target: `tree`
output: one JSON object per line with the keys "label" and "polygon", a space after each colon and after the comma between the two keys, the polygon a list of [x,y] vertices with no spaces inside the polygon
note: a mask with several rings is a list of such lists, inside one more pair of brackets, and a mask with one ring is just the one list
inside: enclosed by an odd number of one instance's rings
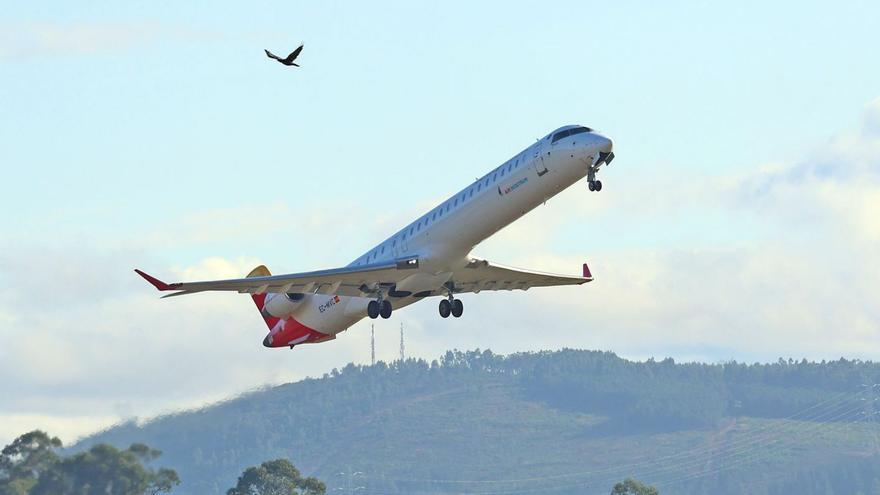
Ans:
{"label": "tree", "polygon": [[175,470],[164,468],[156,471],[144,466],[161,455],[160,451],[152,449],[142,444],[133,444],[125,451],[106,444],[98,444],[86,451],[62,458],[53,464],[41,474],[28,495],[154,495],[168,491],[181,482]]}
{"label": "tree", "polygon": [[631,478],[628,478],[622,482],[615,485],[611,491],[611,495],[658,495],[659,493],[657,489]]}
{"label": "tree", "polygon": [[271,461],[264,462],[258,467],[248,467],[238,479],[237,485],[227,491],[227,495],[325,495],[326,487],[324,483],[313,477],[303,478],[300,472],[286,459],[278,459]]}
{"label": "tree", "polygon": [[41,430],[34,430],[18,437],[0,452],[0,495],[27,495],[36,483],[41,474],[48,469],[58,461],[58,457],[53,449],[62,447],[62,442],[56,437],[51,437]]}

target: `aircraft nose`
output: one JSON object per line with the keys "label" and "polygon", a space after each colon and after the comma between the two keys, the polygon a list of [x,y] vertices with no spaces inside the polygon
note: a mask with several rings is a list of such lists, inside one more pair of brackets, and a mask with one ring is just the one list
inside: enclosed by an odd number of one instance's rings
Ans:
{"label": "aircraft nose", "polygon": [[613,150],[613,141],[609,138],[605,136],[601,135],[597,135],[598,142],[600,151],[606,153],[611,153]]}

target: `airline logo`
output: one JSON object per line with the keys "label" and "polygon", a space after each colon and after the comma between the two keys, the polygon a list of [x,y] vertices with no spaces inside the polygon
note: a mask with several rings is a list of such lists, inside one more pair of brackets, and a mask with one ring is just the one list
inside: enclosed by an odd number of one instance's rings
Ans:
{"label": "airline logo", "polygon": [[324,313],[332,307],[340,302],[340,297],[337,295],[335,295],[331,298],[325,303],[318,306],[319,312]]}
{"label": "airline logo", "polygon": [[503,196],[509,194],[528,182],[528,177],[524,177],[514,182],[507,184],[503,184],[498,187],[498,192],[500,196]]}

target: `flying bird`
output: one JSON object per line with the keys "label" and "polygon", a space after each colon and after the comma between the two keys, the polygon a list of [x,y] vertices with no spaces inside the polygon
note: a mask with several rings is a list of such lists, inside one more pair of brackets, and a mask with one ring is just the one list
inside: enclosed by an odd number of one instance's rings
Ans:
{"label": "flying bird", "polygon": [[274,59],[283,64],[287,66],[293,66],[300,67],[294,61],[299,55],[302,50],[304,45],[302,44],[292,52],[285,58],[281,58],[267,50],[263,49],[269,58]]}

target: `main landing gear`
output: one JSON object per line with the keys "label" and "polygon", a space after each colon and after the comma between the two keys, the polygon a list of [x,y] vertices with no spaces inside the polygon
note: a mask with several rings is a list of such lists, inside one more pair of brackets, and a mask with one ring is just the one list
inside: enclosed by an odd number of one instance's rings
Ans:
{"label": "main landing gear", "polygon": [[594,191],[596,192],[601,191],[602,187],[602,182],[599,180],[592,180],[588,182],[589,188],[590,191]]}
{"label": "main landing gear", "polygon": [[439,312],[441,317],[446,318],[451,315],[457,318],[463,315],[463,304],[461,300],[455,299],[450,295],[448,299],[441,300],[439,304]]}
{"label": "main landing gear", "polygon": [[371,319],[375,319],[380,316],[384,319],[390,318],[393,309],[389,300],[373,300],[368,303],[367,309],[368,315]]}

